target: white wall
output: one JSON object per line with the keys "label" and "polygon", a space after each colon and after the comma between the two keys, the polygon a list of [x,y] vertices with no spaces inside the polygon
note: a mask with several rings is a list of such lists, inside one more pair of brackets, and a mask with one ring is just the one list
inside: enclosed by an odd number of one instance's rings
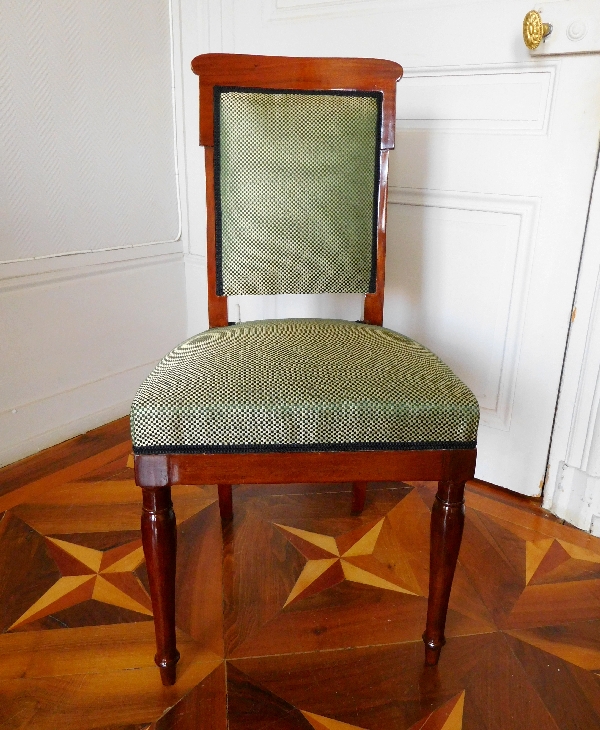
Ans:
{"label": "white wall", "polygon": [[136,387],[162,355],[185,337],[186,328],[184,249],[187,233],[187,218],[179,205],[178,165],[181,155],[182,122],[174,123],[170,9],[168,0],[132,0],[116,3],[109,0],[5,0],[0,27],[0,170],[0,438],[0,464],[7,463],[127,413]]}
{"label": "white wall", "polygon": [[[232,46],[231,0],[129,0],[120,4],[106,0],[5,0],[0,28],[0,86],[7,90],[0,102],[0,465],[10,462],[127,413],[135,389],[159,358],[186,336],[207,328],[204,183],[204,154],[198,143],[198,78],[190,71],[190,61],[198,53],[228,49]],[[578,309],[565,370],[566,375],[557,420],[545,505],[589,530],[593,515],[600,512],[600,284],[600,199],[596,193],[596,214],[588,231]],[[271,312],[254,311],[250,301],[242,302],[242,317],[298,315],[360,317],[360,300],[302,302],[273,298]],[[230,319],[237,319],[236,302],[231,302]]]}
{"label": "white wall", "polygon": [[208,0],[172,0],[175,56],[174,68],[175,86],[175,98],[180,134],[179,152],[182,172],[180,180],[184,234],[184,251],[186,286],[187,332],[189,336],[208,328],[206,258],[206,217],[205,194],[204,152],[199,143],[199,119],[198,78],[191,70],[191,62],[194,57],[209,50],[208,31],[209,27]]}

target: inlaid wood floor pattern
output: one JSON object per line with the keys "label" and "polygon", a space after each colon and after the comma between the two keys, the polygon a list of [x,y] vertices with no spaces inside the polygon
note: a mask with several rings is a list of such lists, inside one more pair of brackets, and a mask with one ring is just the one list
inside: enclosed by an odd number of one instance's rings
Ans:
{"label": "inlaid wood floor pattern", "polygon": [[134,485],[126,420],[121,420],[2,470],[0,478],[0,728],[58,730],[296,730],[576,730],[600,728],[600,540],[558,522],[527,501],[475,483],[468,488],[465,532],[448,614],[447,641],[437,668],[424,668],[422,638],[427,599],[430,509],[435,488],[433,484],[370,484],[362,516],[350,516],[350,485],[299,485],[235,488],[235,520],[221,529],[215,487],[180,486],[172,489],[178,524],[177,622],[181,655],[176,686],[163,688],[155,664],[152,614],[139,531],[140,490]]}

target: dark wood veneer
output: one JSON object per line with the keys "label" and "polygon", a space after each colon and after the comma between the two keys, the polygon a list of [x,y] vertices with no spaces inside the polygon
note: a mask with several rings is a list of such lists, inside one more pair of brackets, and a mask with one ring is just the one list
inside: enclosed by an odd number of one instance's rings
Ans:
{"label": "dark wood veneer", "polygon": [[213,86],[229,86],[313,90],[329,90],[333,89],[379,91],[384,93],[382,149],[394,148],[395,126],[395,88],[397,80],[401,78],[403,71],[400,65],[391,61],[376,59],[336,58],[313,58],[212,53],[200,55],[191,62],[192,69],[200,78],[200,144],[207,147],[214,146]]}
{"label": "dark wood veneer", "polygon": [[306,483],[310,482],[337,483],[352,481],[465,481],[472,478],[476,459],[476,449],[458,450],[421,451],[285,452],[226,454],[185,454],[139,455],[135,457],[136,484],[152,487],[182,484],[206,484],[223,483],[225,473],[229,484]]}
{"label": "dark wood veneer", "polygon": [[214,175],[214,147],[206,147],[205,152],[206,187],[207,215],[207,267],[208,289],[208,305],[209,327],[223,327],[228,325],[227,297],[217,295],[216,237],[215,220]]}

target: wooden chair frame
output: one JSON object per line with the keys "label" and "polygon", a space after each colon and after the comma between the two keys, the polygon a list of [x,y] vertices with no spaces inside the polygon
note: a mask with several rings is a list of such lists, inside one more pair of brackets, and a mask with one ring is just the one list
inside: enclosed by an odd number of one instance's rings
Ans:
{"label": "wooden chair frame", "polygon": [[[360,513],[364,507],[367,482],[425,480],[439,482],[432,511],[429,597],[426,627],[423,635],[426,665],[436,665],[444,642],[444,630],[449,598],[463,531],[465,482],[475,475],[476,449],[449,449],[445,450],[207,454],[135,455],[135,478],[143,493],[142,532],[154,617],[157,647],[155,659],[165,686],[175,683],[178,657],[175,635],[175,591],[176,525],[171,498],[171,486],[181,484],[218,484],[220,513],[223,520],[232,519],[232,484],[296,483],[300,482],[353,483],[352,513]],[[192,69],[200,78],[200,144],[206,148],[208,306],[210,327],[228,326],[227,297],[216,295],[215,210],[213,162],[213,86],[227,86],[315,90],[345,89],[383,92],[376,291],[365,296],[364,323],[382,325],[383,317],[388,155],[394,144],[395,118],[395,84],[402,74],[400,65],[387,61],[368,59],[271,57],[224,54],[205,54],[193,59]]]}

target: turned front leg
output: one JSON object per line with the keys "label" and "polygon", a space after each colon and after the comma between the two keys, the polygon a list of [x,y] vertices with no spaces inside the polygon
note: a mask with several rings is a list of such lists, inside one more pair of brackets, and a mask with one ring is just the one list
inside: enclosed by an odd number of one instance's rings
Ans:
{"label": "turned front leg", "polygon": [[143,545],[147,568],[154,618],[157,649],[155,661],[160,670],[162,683],[166,686],[174,684],[176,677],[176,665],[180,655],[176,647],[175,618],[176,529],[176,522],[171,499],[171,488],[167,487],[143,488],[143,508],[141,526]]}
{"label": "turned front leg", "polygon": [[463,532],[465,511],[464,504],[464,491],[465,483],[439,482],[437,494],[433,505],[431,519],[429,596],[426,628],[423,638],[425,645],[425,660],[427,665],[433,666],[438,662],[441,649],[445,643],[444,633],[449,599]]}

